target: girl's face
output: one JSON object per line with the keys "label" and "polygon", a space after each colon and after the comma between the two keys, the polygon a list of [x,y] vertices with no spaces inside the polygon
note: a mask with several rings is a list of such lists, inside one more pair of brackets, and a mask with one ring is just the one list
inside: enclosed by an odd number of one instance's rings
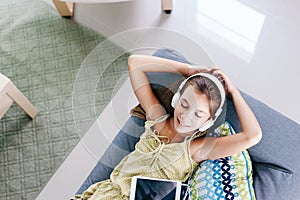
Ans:
{"label": "girl's face", "polygon": [[211,114],[210,115],[209,102],[207,96],[198,91],[194,86],[190,85],[189,85],[185,90],[181,96],[175,108],[174,113],[174,126],[175,130],[179,133],[186,133],[190,134],[194,133],[197,129],[201,128],[204,123],[210,118]]}

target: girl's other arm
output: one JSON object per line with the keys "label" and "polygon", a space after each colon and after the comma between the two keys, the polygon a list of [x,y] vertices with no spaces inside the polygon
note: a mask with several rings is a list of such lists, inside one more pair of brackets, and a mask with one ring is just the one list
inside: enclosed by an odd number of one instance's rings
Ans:
{"label": "girl's other arm", "polygon": [[262,136],[262,132],[259,124],[254,114],[238,90],[223,72],[218,71],[224,79],[227,94],[232,98],[242,129],[241,132],[234,135],[218,138],[211,138],[205,137],[204,139],[195,141],[192,148],[193,152],[191,152],[194,157],[196,161],[200,162],[207,159],[212,160],[229,156],[236,154],[243,150],[247,149],[256,144],[261,140]]}

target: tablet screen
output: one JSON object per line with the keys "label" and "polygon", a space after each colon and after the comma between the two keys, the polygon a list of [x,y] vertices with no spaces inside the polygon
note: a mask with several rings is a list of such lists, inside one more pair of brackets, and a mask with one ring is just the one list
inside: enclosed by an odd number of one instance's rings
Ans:
{"label": "tablet screen", "polygon": [[160,179],[156,179],[144,177],[133,177],[132,179],[130,200],[178,200],[180,199],[180,195],[181,185],[179,181]]}

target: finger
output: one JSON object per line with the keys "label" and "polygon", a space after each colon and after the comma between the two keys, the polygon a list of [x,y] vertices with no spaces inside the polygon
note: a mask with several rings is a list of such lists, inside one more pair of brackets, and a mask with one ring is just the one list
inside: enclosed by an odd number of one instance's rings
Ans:
{"label": "finger", "polygon": [[209,67],[209,69],[213,71],[220,70],[222,70],[220,68],[216,67]]}

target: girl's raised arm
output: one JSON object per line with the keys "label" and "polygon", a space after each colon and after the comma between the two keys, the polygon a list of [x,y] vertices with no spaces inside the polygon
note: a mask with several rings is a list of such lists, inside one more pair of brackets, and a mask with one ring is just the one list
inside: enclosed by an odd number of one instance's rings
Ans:
{"label": "girl's raised arm", "polygon": [[259,124],[254,114],[244,99],[241,95],[239,91],[224,73],[219,70],[218,72],[223,78],[225,82],[225,88],[227,93],[232,99],[241,125],[242,131],[236,134],[224,137],[218,138],[210,138],[206,137],[205,139],[196,141],[194,145],[198,145],[195,149],[195,146],[191,149],[197,150],[193,154],[195,158],[193,158],[199,162],[207,159],[212,160],[229,156],[233,155],[251,147],[258,143],[262,137],[262,132]]}
{"label": "girl's raised arm", "polygon": [[165,114],[165,109],[163,108],[151,89],[150,83],[147,76],[146,77],[146,72],[168,72],[179,73],[185,76],[189,76],[189,75],[194,73],[198,70],[194,66],[187,64],[162,58],[152,56],[138,55],[131,55],[128,60],[128,67],[129,75],[133,89],[138,100],[141,105],[145,111],[147,119],[155,119]]}

